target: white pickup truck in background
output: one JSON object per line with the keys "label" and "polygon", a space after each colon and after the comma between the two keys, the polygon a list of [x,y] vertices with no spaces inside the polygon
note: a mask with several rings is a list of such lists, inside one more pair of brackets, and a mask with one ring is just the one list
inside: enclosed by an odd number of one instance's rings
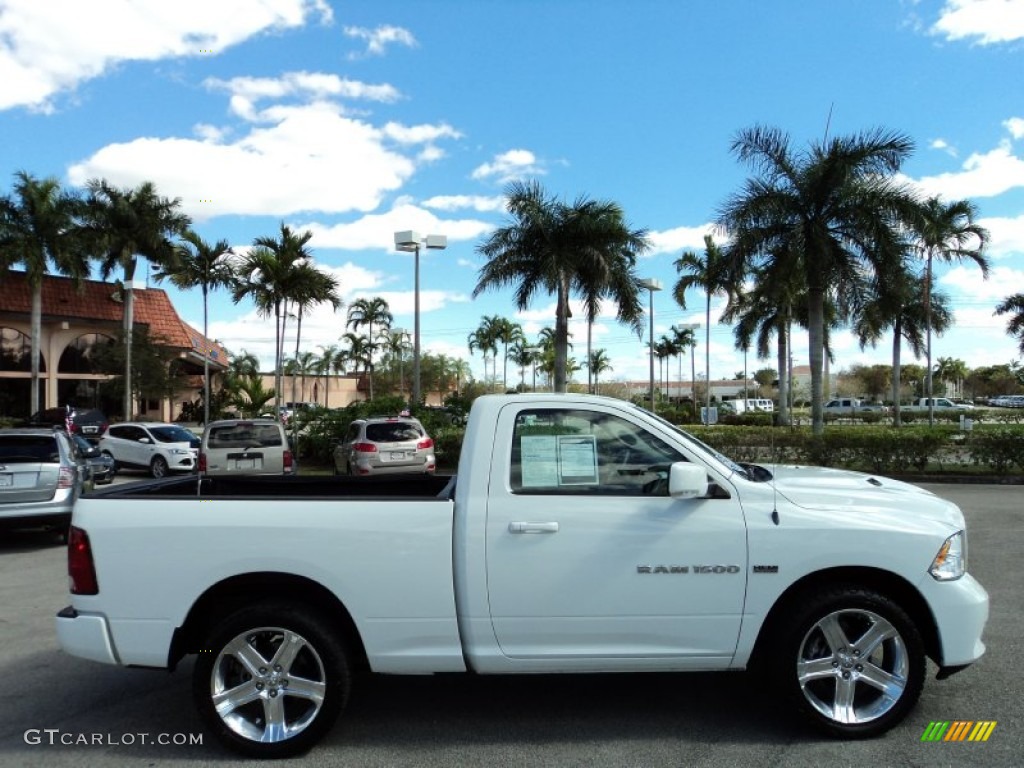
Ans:
{"label": "white pickup truck in background", "polygon": [[936,397],[938,398],[918,398],[911,405],[901,407],[901,411],[918,411],[927,412],[930,407],[939,412],[965,412],[973,410],[974,406],[970,404],[956,403],[946,398]]}
{"label": "white pickup truck in background", "polygon": [[346,704],[354,670],[396,674],[692,671],[762,669],[791,708],[833,736],[860,737],[881,734],[904,718],[920,697],[929,656],[944,678],[981,657],[989,596],[966,571],[967,540],[962,513],[954,504],[904,482],[827,468],[738,465],[667,422],[619,399],[568,395],[482,396],[472,407],[456,478],[412,477],[407,480],[320,477],[174,478],[89,494],[76,505],[69,545],[71,604],[55,618],[60,644],[73,655],[110,664],[172,669],[185,654],[198,654],[193,673],[194,702],[208,727],[234,750],[256,757],[280,757],[305,751],[326,733]]}

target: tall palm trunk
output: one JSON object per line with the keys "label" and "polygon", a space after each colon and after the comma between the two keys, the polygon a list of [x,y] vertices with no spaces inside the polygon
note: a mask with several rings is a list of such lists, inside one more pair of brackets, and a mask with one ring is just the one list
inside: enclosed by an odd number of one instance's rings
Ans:
{"label": "tall palm trunk", "polygon": [[823,408],[823,388],[822,373],[824,342],[824,291],[819,285],[808,288],[808,309],[809,361],[811,372],[812,432],[816,435],[822,435],[824,431]]}
{"label": "tall palm trunk", "polygon": [[124,418],[130,421],[133,417],[133,394],[132,367],[132,341],[134,318],[134,296],[133,283],[137,260],[133,257],[125,266],[123,292],[124,305],[123,318],[123,328],[125,348],[125,367]]}
{"label": "tall palm trunk", "polygon": [[569,309],[568,302],[569,292],[568,277],[563,275],[559,280],[557,295],[556,324],[555,331],[555,350],[553,391],[565,393],[566,389],[566,371],[568,340],[568,327]]}
{"label": "tall palm trunk", "polygon": [[705,424],[710,417],[711,399],[710,366],[710,308],[711,294],[708,292],[706,304],[706,348],[705,352],[706,362],[706,409]]}
{"label": "tall palm trunk", "polygon": [[893,329],[894,335],[892,361],[892,387],[893,409],[893,424],[897,427],[901,425],[901,409],[900,405],[901,383],[901,356],[902,334],[902,321],[898,314],[895,319]]}
{"label": "tall palm trunk", "polygon": [[32,286],[32,298],[30,328],[31,383],[30,402],[30,415],[34,415],[40,410],[39,397],[40,363],[42,296],[42,283],[41,279]]}
{"label": "tall palm trunk", "polygon": [[206,347],[209,338],[208,327],[208,288],[206,283],[202,283],[203,307],[204,360],[203,377],[204,426],[209,423],[210,411],[210,384],[209,361],[210,350]]}
{"label": "tall palm trunk", "polygon": [[777,332],[778,340],[777,348],[778,354],[779,388],[779,420],[781,425],[788,425],[791,420],[789,404],[789,344],[788,332],[785,324],[780,322]]}

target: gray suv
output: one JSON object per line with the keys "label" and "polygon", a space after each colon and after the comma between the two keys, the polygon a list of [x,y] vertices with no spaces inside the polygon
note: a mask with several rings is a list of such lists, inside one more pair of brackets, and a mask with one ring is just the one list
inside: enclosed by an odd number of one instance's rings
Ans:
{"label": "gray suv", "polygon": [[436,460],[433,440],[418,420],[411,417],[357,419],[351,423],[344,438],[338,443],[333,452],[334,471],[336,475],[364,475],[419,473],[433,473],[436,469]]}
{"label": "gray suv", "polygon": [[0,429],[0,526],[7,529],[45,527],[66,528],[69,524],[74,502],[84,490],[88,468],[63,430],[23,428],[18,429]]}

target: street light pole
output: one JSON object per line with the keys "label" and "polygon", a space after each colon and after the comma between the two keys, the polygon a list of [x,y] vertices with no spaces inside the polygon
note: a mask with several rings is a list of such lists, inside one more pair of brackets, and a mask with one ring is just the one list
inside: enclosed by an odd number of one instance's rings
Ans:
{"label": "street light pole", "polygon": [[416,231],[402,231],[394,233],[394,239],[396,250],[414,253],[414,320],[412,404],[419,405],[421,396],[420,355],[420,298],[419,255],[421,244],[428,249],[444,250],[447,246],[447,237],[442,235],[428,235],[424,238]]}
{"label": "street light pole", "polygon": [[653,295],[655,291],[659,291],[662,287],[660,282],[654,279],[643,279],[638,281],[638,286],[649,290],[649,385],[650,409],[652,413],[655,412],[654,386],[654,316]]}

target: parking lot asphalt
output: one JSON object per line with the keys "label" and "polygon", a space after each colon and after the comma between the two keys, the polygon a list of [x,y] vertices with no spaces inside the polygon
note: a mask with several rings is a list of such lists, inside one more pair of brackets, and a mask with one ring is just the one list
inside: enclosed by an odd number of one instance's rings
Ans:
{"label": "parking lot asphalt", "polygon": [[[984,637],[989,650],[979,663],[943,682],[930,675],[920,702],[905,722],[881,738],[854,743],[826,739],[790,720],[770,696],[743,674],[478,677],[450,676],[406,678],[373,676],[358,679],[348,710],[324,742],[303,758],[285,763],[318,766],[708,766],[714,768],[737,766],[1019,766],[1024,752],[1024,667],[1019,661],[1024,650],[1024,574],[1018,554],[1024,550],[1024,490],[1014,486],[942,484],[926,487],[962,506],[968,521],[970,570],[990,592],[993,611]],[[69,657],[58,649],[53,627],[53,614],[68,603],[64,551],[51,533],[0,534],[0,712],[0,766],[244,765],[203,732],[190,700],[190,660],[173,673],[117,668]],[[929,722],[942,720],[997,721],[987,743],[921,742]]]}

